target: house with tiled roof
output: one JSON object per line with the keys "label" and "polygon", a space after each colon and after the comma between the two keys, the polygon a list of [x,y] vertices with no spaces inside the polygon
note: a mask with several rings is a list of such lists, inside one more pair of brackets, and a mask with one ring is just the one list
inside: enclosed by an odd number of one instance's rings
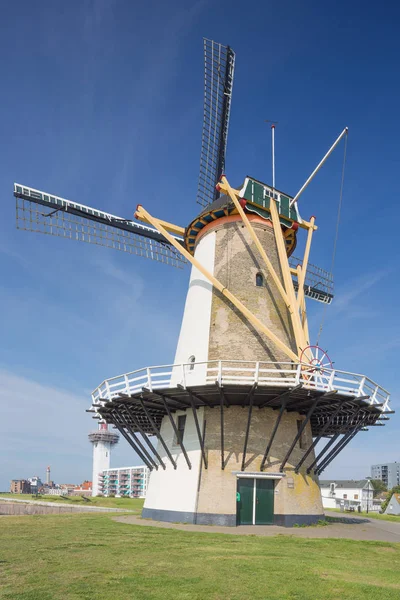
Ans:
{"label": "house with tiled roof", "polygon": [[320,480],[320,484],[323,506],[325,509],[334,508],[341,508],[347,510],[351,509],[355,510],[368,511],[378,510],[374,503],[373,494],[374,488],[369,478],[361,480]]}
{"label": "house with tiled roof", "polygon": [[393,493],[389,501],[386,509],[384,514],[395,515],[400,515],[400,494],[398,493]]}

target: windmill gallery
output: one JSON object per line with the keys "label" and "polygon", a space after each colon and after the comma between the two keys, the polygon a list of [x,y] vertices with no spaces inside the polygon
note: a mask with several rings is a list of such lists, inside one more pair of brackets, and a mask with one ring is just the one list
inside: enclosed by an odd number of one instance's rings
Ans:
{"label": "windmill gallery", "polygon": [[[388,392],[367,377],[335,369],[326,353],[310,343],[305,298],[328,304],[333,300],[333,276],[309,263],[312,240],[317,229],[314,216],[308,222],[300,217],[297,199],[336,146],[348,137],[346,127],[295,197],[275,189],[274,166],[271,186],[247,176],[240,187],[232,188],[224,171],[235,62],[235,55],[231,48],[205,39],[205,99],[198,200],[202,211],[184,228],[161,220],[139,205],[133,222],[20,184],[13,185],[17,204],[17,223],[20,228],[103,245],[178,267],[191,263],[192,269],[175,359],[172,365],[144,368],[105,380],[92,394],[91,411],[104,427],[114,426],[152,472],[142,517],[177,522],[230,525],[274,523],[288,525],[317,522],[323,513],[318,476],[361,429],[382,424],[391,412]],[[305,234],[303,258],[293,256],[299,234]]]}

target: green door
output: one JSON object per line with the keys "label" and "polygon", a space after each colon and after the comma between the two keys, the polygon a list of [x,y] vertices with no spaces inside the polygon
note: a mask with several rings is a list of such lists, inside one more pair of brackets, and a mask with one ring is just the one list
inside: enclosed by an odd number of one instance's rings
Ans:
{"label": "green door", "polygon": [[273,523],[274,515],[274,481],[270,479],[266,479],[256,479],[256,492],[255,523],[257,525],[265,525]]}
{"label": "green door", "polygon": [[238,478],[237,483],[237,525],[249,525],[253,524],[253,503],[254,483],[254,479],[250,478]]}

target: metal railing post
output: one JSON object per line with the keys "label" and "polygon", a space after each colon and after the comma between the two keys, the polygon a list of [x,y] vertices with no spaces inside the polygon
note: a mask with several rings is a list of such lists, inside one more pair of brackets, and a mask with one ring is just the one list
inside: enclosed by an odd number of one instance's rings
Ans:
{"label": "metal railing post", "polygon": [[331,374],[329,378],[328,385],[328,390],[331,391],[334,389],[333,382],[335,375],[335,370],[332,370]]}
{"label": "metal railing post", "polygon": [[218,375],[217,380],[219,385],[221,386],[222,384],[222,360],[218,361]]}
{"label": "metal railing post", "polygon": [[110,387],[108,381],[105,381],[106,390],[107,394],[109,400],[111,400],[111,396]]}
{"label": "metal railing post", "polygon": [[150,368],[148,367],[146,368],[147,376],[147,387],[151,393],[153,391],[152,389],[151,372]]}
{"label": "metal railing post", "polygon": [[378,390],[379,386],[377,385],[376,385],[373,395],[371,396],[370,405],[374,404],[375,403]]}
{"label": "metal railing post", "polygon": [[364,395],[364,391],[363,390],[366,378],[365,375],[361,380],[359,386],[358,394],[359,396]]}
{"label": "metal railing post", "polygon": [[125,373],[124,377],[125,385],[125,390],[128,395],[130,391],[129,386],[129,380],[127,375]]}
{"label": "metal railing post", "polygon": [[255,376],[254,383],[256,383],[258,384],[259,377],[259,373],[260,363],[258,360],[256,363],[255,372]]}
{"label": "metal railing post", "polygon": [[299,385],[300,384],[301,374],[301,363],[298,363],[297,365],[296,372],[295,385]]}
{"label": "metal railing post", "polygon": [[185,365],[186,364],[182,363],[182,384],[184,388],[185,390],[186,388],[186,380],[185,369]]}
{"label": "metal railing post", "polygon": [[390,395],[387,395],[387,397],[383,406],[383,412],[385,412],[387,408],[389,403]]}

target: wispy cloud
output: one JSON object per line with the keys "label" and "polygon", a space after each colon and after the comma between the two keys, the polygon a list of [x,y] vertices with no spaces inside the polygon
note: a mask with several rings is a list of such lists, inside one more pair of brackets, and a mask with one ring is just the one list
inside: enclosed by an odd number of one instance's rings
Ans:
{"label": "wispy cloud", "polygon": [[[87,433],[96,426],[85,413],[90,404],[90,397],[81,396],[12,372],[6,369],[0,369],[0,403],[2,407],[2,417],[0,423],[0,491],[8,489],[10,480],[14,478],[25,478],[37,474],[44,478],[46,466],[51,465],[53,478],[58,482],[69,481],[78,483],[91,477],[92,461],[91,448],[87,438]],[[123,440],[112,464],[137,464],[137,458]]]}
{"label": "wispy cloud", "polygon": [[[77,470],[75,477],[79,478],[90,469],[90,460],[85,446],[88,423],[83,414],[89,403],[88,399],[35,381],[1,368],[0,373],[0,401],[2,408],[2,417],[0,425],[0,453],[3,463],[0,470],[0,489],[6,489],[11,478],[31,476],[41,469],[43,473],[47,464],[52,464],[56,455],[59,464],[68,473],[72,474],[73,468]],[[19,463],[18,473],[14,470],[15,460]],[[80,464],[83,457],[83,466]]]}
{"label": "wispy cloud", "polygon": [[380,307],[377,306],[376,302],[371,302],[371,293],[374,287],[383,279],[393,272],[393,268],[388,268],[356,277],[347,285],[335,290],[335,297],[331,306],[319,307],[315,307],[309,318],[311,330],[318,331],[322,321],[324,327],[328,321],[330,324],[339,321],[350,321],[372,319],[378,315]]}
{"label": "wispy cloud", "polygon": [[[352,281],[346,289],[338,291],[332,306],[332,312],[338,314],[347,311],[350,307],[352,310],[352,315],[356,299],[364,295],[380,281],[385,277],[389,275],[392,270],[393,269],[389,268],[387,269],[383,269],[374,273],[370,273],[356,278]],[[357,310],[353,313],[357,315]]]}

